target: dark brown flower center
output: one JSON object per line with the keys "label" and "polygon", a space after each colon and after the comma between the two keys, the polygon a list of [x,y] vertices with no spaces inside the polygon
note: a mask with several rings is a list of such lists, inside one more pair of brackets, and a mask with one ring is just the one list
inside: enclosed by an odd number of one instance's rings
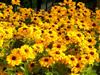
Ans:
{"label": "dark brown flower center", "polygon": [[28,52],[28,49],[25,49],[25,52]]}
{"label": "dark brown flower center", "polygon": [[95,27],[96,25],[97,24],[93,23],[92,26]]}
{"label": "dark brown flower center", "polygon": [[46,58],[43,60],[47,62],[50,61]]}
{"label": "dark brown flower center", "polygon": [[75,60],[73,57],[69,58],[73,61]]}
{"label": "dark brown flower center", "polygon": [[90,39],[88,39],[88,42],[92,42],[92,40]]}
{"label": "dark brown flower center", "polygon": [[94,55],[94,52],[90,52],[91,55]]}
{"label": "dark brown flower center", "polygon": [[59,44],[58,43],[57,48],[61,48],[61,45]]}
{"label": "dark brown flower center", "polygon": [[79,68],[80,66],[81,65],[77,64],[76,67]]}
{"label": "dark brown flower center", "polygon": [[43,32],[45,31],[41,30],[42,33],[45,33]]}
{"label": "dark brown flower center", "polygon": [[62,11],[58,10],[58,14],[59,13]]}
{"label": "dark brown flower center", "polygon": [[81,34],[77,34],[78,37],[81,37]]}
{"label": "dark brown flower center", "polygon": [[14,56],[13,55],[12,60],[16,60],[16,57]]}
{"label": "dark brown flower center", "polygon": [[57,33],[60,35],[61,35],[61,32]]}
{"label": "dark brown flower center", "polygon": [[77,59],[81,60],[83,58],[80,57]]}
{"label": "dark brown flower center", "polygon": [[69,37],[67,36],[64,37],[66,38],[64,39],[69,40]]}
{"label": "dark brown flower center", "polygon": [[50,34],[52,34],[52,31],[49,31]]}
{"label": "dark brown flower center", "polygon": [[84,57],[87,59],[89,59],[89,56]]}
{"label": "dark brown flower center", "polygon": [[60,54],[60,52],[58,51],[56,51],[56,54]]}
{"label": "dark brown flower center", "polygon": [[16,19],[16,17],[13,17],[13,19]]}
{"label": "dark brown flower center", "polygon": [[90,45],[87,47],[92,48],[92,46]]}
{"label": "dark brown flower center", "polygon": [[37,20],[37,18],[34,18],[34,20]]}
{"label": "dark brown flower center", "polygon": [[50,18],[53,16],[49,15]]}
{"label": "dark brown flower center", "polygon": [[23,28],[23,30],[26,30],[28,28]]}
{"label": "dark brown flower center", "polygon": [[32,64],[29,66],[34,67],[34,63],[30,63]]}
{"label": "dark brown flower center", "polygon": [[75,51],[78,51],[78,48],[75,48]]}
{"label": "dark brown flower center", "polygon": [[72,26],[67,26],[68,29],[72,28],[70,27]]}

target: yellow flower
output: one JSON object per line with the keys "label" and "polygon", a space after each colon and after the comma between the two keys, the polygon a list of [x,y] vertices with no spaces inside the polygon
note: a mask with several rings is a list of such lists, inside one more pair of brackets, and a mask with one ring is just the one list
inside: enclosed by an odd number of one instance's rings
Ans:
{"label": "yellow flower", "polygon": [[5,29],[5,37],[6,39],[10,39],[13,38],[13,28],[9,27],[10,28]]}
{"label": "yellow flower", "polygon": [[31,73],[33,69],[36,65],[36,63],[32,61],[28,64],[28,69]]}
{"label": "yellow flower", "polygon": [[72,55],[68,55],[68,57],[70,60],[68,62],[71,66],[72,67],[77,65],[78,61],[76,57]]}
{"label": "yellow flower", "polygon": [[[13,14],[13,10],[12,12],[13,7],[10,5],[5,9],[4,10],[3,12],[5,17],[8,17],[8,16]],[[10,18],[8,18],[8,19],[9,19]]]}
{"label": "yellow flower", "polygon": [[69,65],[69,61],[70,61],[69,57],[67,55],[63,57],[60,61],[61,63]]}
{"label": "yellow flower", "polygon": [[0,40],[0,47],[2,47],[4,40]]}
{"label": "yellow flower", "polygon": [[39,61],[39,62],[42,67],[47,67],[48,69],[50,65],[51,67],[54,62],[52,58],[53,57],[42,57]]}
{"label": "yellow flower", "polygon": [[91,14],[90,10],[86,8],[83,9],[83,14],[87,17],[89,17]]}
{"label": "yellow flower", "polygon": [[81,8],[84,8],[85,4],[81,2],[78,2],[77,5],[78,6]]}
{"label": "yellow flower", "polygon": [[4,53],[2,52],[0,52],[0,57],[4,57]]}
{"label": "yellow flower", "polygon": [[91,38],[87,37],[86,39],[88,43],[89,44],[93,46],[97,43],[96,42],[95,37],[89,37]]}
{"label": "yellow flower", "polygon": [[72,67],[71,71],[74,73],[78,73],[82,71],[85,66],[84,64],[80,63],[79,62],[76,66]]}
{"label": "yellow flower", "polygon": [[88,51],[87,52],[92,58],[93,56],[94,61],[95,60],[99,58],[99,55],[96,51],[96,49],[91,49]]}
{"label": "yellow flower", "polygon": [[15,74],[18,75],[24,75],[24,73],[19,71]]}
{"label": "yellow flower", "polygon": [[64,0],[64,3],[69,4],[73,1],[71,0]]}
{"label": "yellow flower", "polygon": [[2,22],[3,18],[4,20],[5,18],[4,14],[0,12],[0,19]]}
{"label": "yellow flower", "polygon": [[31,37],[33,31],[31,27],[23,26],[18,29],[18,34],[27,38],[30,37]]}
{"label": "yellow flower", "polygon": [[23,45],[22,47],[21,45],[21,49],[20,52],[24,60],[25,59],[34,59],[36,54],[34,52],[32,48],[30,47],[28,46],[30,45]]}
{"label": "yellow flower", "polygon": [[20,65],[22,61],[22,59],[20,55],[18,54],[11,54],[7,56],[6,61],[7,61],[9,65],[13,66]]}
{"label": "yellow flower", "polygon": [[66,51],[67,49],[66,44],[60,43],[55,42],[53,45],[53,49],[59,50],[62,51]]}
{"label": "yellow flower", "polygon": [[84,37],[85,38],[83,34],[80,32],[76,31],[74,35],[75,35],[75,39],[79,42],[82,43],[80,42],[84,41]]}
{"label": "yellow flower", "polygon": [[21,57],[21,51],[20,53],[21,49],[19,48],[13,48],[15,49],[11,50],[11,53],[14,54],[19,54]]}
{"label": "yellow flower", "polygon": [[81,75],[78,73],[72,73],[69,75]]}
{"label": "yellow flower", "polygon": [[68,12],[73,15],[75,14],[75,8],[71,7],[73,8],[68,9]]}
{"label": "yellow flower", "polygon": [[93,64],[95,60],[94,60],[93,56],[92,58],[90,54],[84,54],[83,57],[85,59],[85,63],[88,64]]}
{"label": "yellow flower", "polygon": [[37,26],[36,27],[32,27],[33,29],[33,31],[31,37],[34,37],[32,38],[36,40],[34,41],[37,41],[42,38],[40,37],[42,36],[40,28]]}
{"label": "yellow flower", "polygon": [[38,44],[34,44],[32,47],[34,52],[38,53],[39,52],[40,53],[44,51],[44,47],[42,43]]}
{"label": "yellow flower", "polygon": [[55,61],[59,61],[65,57],[65,55],[62,51],[55,48],[51,49],[53,50],[48,51],[48,53],[51,57],[52,55],[52,57]]}
{"label": "yellow flower", "polygon": [[58,39],[57,32],[55,32],[55,31],[51,29],[52,30],[47,30],[47,34],[44,35],[48,35],[48,38],[49,36],[52,41],[56,41]]}
{"label": "yellow flower", "polygon": [[20,14],[16,12],[17,13],[12,14],[9,18],[10,21],[19,21],[20,17]]}
{"label": "yellow flower", "polygon": [[2,26],[1,28],[0,26],[0,38],[2,41],[5,37],[5,31]]}
{"label": "yellow flower", "polygon": [[12,0],[12,4],[15,5],[20,5],[20,0]]}
{"label": "yellow flower", "polygon": [[5,8],[7,7],[5,3],[1,3],[0,1],[0,9]]}
{"label": "yellow flower", "polygon": [[71,7],[75,8],[76,6],[76,2],[71,1],[73,2],[69,3],[69,7]]}

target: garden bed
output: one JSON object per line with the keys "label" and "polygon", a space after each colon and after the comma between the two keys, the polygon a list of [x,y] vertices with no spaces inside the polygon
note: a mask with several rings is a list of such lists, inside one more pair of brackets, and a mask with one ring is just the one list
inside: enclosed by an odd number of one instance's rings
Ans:
{"label": "garden bed", "polygon": [[12,4],[11,5],[7,5],[4,3],[0,3],[0,75],[99,75],[100,73],[100,22],[100,11],[99,9],[94,12],[91,10],[85,7],[85,4],[81,2],[76,3],[71,0],[64,0],[64,2],[61,2],[53,6],[52,7],[49,11],[46,11],[42,9],[38,11],[37,12],[30,8],[25,8],[21,7],[20,2],[20,0],[12,0]]}

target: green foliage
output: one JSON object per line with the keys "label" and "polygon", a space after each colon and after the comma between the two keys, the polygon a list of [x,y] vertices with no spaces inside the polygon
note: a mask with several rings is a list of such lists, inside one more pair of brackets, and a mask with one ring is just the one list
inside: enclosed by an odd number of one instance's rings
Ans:
{"label": "green foliage", "polygon": [[70,72],[70,68],[68,68],[68,66],[64,64],[60,63],[55,63],[52,68],[53,75],[63,75],[71,73]]}
{"label": "green foliage", "polygon": [[88,66],[90,67],[86,67],[82,72],[81,75],[97,75],[96,70],[94,70],[92,66]]}
{"label": "green foliage", "polygon": [[95,70],[97,74],[98,75],[100,75],[100,62],[95,62],[93,68]]}
{"label": "green foliage", "polygon": [[53,75],[53,73],[51,72],[46,72],[45,75]]}
{"label": "green foliage", "polygon": [[27,24],[31,23],[31,18],[27,18],[26,20],[25,18],[25,23]]}

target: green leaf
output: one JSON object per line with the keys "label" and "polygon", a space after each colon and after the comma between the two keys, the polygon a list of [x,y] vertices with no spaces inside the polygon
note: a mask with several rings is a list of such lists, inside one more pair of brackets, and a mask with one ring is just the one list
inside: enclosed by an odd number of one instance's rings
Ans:
{"label": "green leaf", "polygon": [[47,72],[44,74],[49,75],[53,75],[53,73],[51,72]]}
{"label": "green leaf", "polygon": [[19,6],[17,5],[13,5],[13,12],[16,12],[17,11]]}
{"label": "green leaf", "polygon": [[88,66],[90,67],[85,68],[81,74],[82,75],[97,75],[95,70],[92,69],[92,66]]}
{"label": "green leaf", "polygon": [[24,75],[29,75],[29,72],[27,67],[28,63],[25,63],[24,66],[25,72],[24,70]]}
{"label": "green leaf", "polygon": [[54,74],[55,73],[54,75],[63,75],[71,73],[70,72],[70,68],[68,68],[68,66],[64,64],[57,62],[59,63],[57,63],[52,66],[52,70]]}
{"label": "green leaf", "polygon": [[25,21],[26,25],[27,24],[31,23],[31,18],[26,18]]}

